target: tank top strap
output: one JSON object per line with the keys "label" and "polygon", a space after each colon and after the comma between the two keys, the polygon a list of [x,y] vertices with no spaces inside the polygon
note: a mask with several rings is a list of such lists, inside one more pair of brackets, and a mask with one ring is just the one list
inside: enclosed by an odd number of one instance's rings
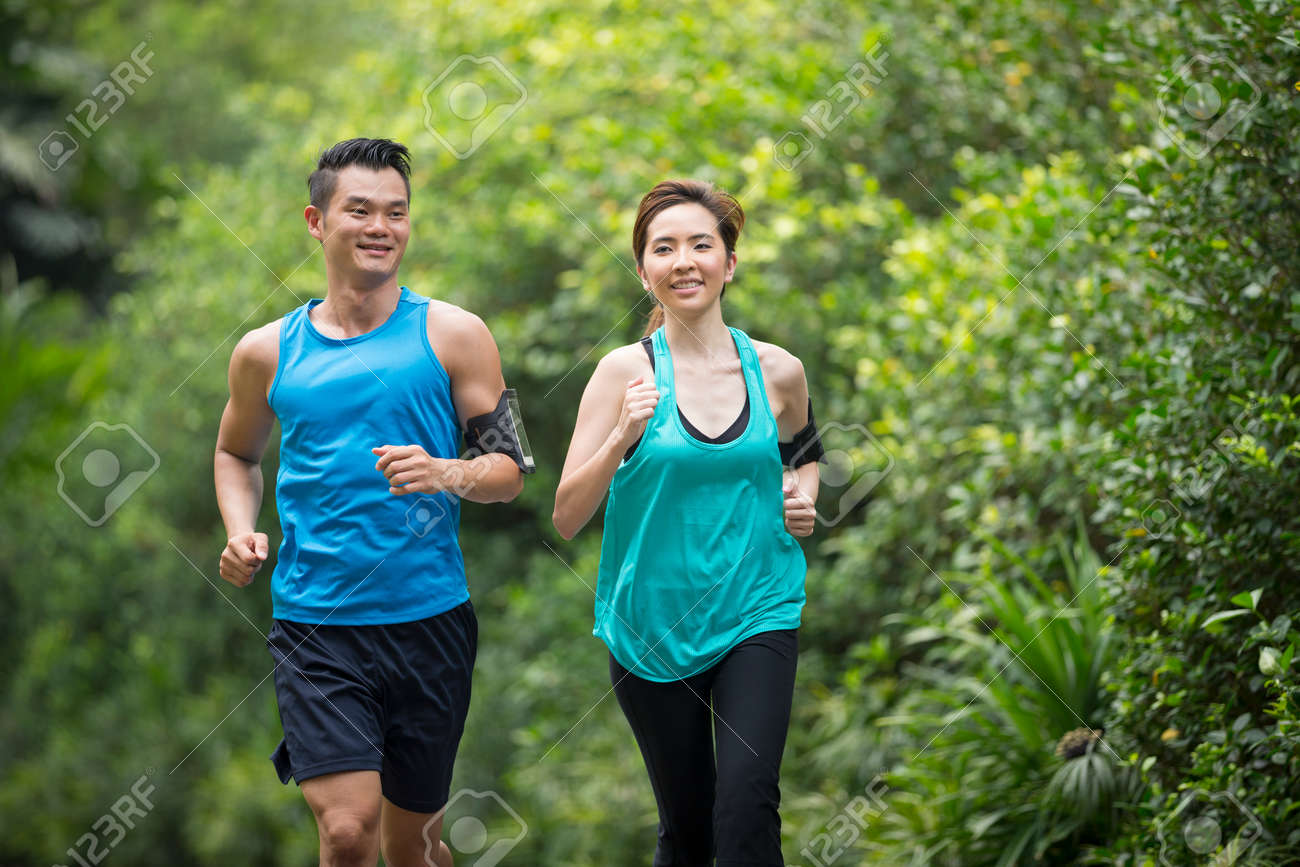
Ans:
{"label": "tank top strap", "polygon": [[278,343],[278,355],[277,366],[268,395],[268,402],[274,411],[276,405],[276,398],[285,370],[295,365],[303,350],[304,326],[310,306],[313,302],[309,300],[285,314],[281,319]]}
{"label": "tank top strap", "polygon": [[653,332],[651,339],[655,359],[654,363],[655,385],[660,394],[661,404],[676,407],[673,386],[674,378],[672,360],[667,344],[664,328],[662,326]]}
{"label": "tank top strap", "polygon": [[283,339],[297,339],[304,327],[304,323],[308,319],[310,309],[314,303],[320,303],[315,299],[305,302],[285,315],[281,330]]}
{"label": "tank top strap", "polygon": [[774,418],[768,399],[757,351],[749,337],[740,329],[729,327],[737,346],[747,386],[751,395],[751,402],[756,408],[761,406],[763,412],[767,418]]}
{"label": "tank top strap", "polygon": [[414,341],[415,345],[423,347],[428,344],[428,309],[429,299],[410,291],[407,287],[403,286],[399,300],[397,313],[401,314],[403,318],[400,324],[404,340]]}

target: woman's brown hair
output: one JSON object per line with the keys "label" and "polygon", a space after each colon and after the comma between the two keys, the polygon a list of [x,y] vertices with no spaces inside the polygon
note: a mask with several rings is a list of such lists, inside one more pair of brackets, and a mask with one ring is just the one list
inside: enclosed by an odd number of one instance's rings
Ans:
{"label": "woman's brown hair", "polygon": [[[706,208],[717,219],[717,227],[728,257],[733,253],[746,217],[740,204],[732,195],[705,182],[687,179],[662,181],[646,194],[640,203],[633,229],[632,245],[638,269],[642,266],[647,233],[652,220],[665,209],[681,204],[696,203]],[[650,316],[645,335],[650,335],[664,323],[664,310],[657,303]]]}

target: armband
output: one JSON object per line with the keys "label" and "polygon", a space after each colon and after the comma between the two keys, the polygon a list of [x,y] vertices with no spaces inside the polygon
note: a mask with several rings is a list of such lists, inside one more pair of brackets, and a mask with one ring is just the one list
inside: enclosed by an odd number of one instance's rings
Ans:
{"label": "armband", "polygon": [[535,464],[523,424],[516,393],[513,388],[507,388],[503,392],[495,409],[490,412],[468,419],[465,435],[469,458],[490,453],[505,454],[513,460],[523,473],[530,474],[535,471]]}
{"label": "armband", "polygon": [[793,469],[811,462],[824,462],[824,450],[814,421],[811,399],[808,401],[808,423],[794,437],[790,443],[778,442],[782,464]]}

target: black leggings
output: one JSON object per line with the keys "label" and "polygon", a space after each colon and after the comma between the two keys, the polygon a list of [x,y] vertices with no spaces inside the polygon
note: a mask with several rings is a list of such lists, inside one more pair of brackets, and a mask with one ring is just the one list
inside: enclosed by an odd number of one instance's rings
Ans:
{"label": "black leggings", "polygon": [[797,660],[797,630],[791,629],[761,633],[741,642],[713,667],[684,680],[663,683],[644,680],[626,670],[610,655],[610,672],[614,690],[642,752],[658,806],[660,821],[653,867],[709,867],[716,855],[718,867],[779,867],[784,864],[780,849],[779,768],[788,728]]}

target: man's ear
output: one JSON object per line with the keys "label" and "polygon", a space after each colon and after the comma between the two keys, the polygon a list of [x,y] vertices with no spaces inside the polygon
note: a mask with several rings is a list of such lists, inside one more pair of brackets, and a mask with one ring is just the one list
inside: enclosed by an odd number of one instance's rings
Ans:
{"label": "man's ear", "polygon": [[309,205],[305,208],[304,215],[309,233],[315,238],[323,243],[324,230],[324,213],[318,208],[313,205]]}

